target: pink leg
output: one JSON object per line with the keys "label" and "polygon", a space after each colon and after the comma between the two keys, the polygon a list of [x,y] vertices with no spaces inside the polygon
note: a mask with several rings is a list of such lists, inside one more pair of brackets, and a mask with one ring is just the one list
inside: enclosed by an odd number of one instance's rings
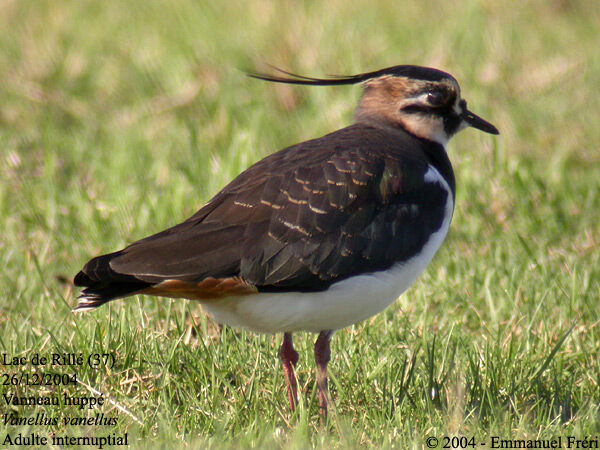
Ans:
{"label": "pink leg", "polygon": [[288,399],[291,410],[295,411],[296,404],[298,403],[297,394],[297,383],[294,371],[296,365],[299,358],[298,353],[293,349],[292,337],[291,333],[284,333],[283,341],[279,353],[280,358],[282,362],[285,377],[288,390]]}
{"label": "pink leg", "polygon": [[319,405],[321,414],[325,418],[327,417],[328,399],[328,382],[327,365],[330,360],[330,341],[333,331],[327,330],[320,333],[314,347],[315,359],[317,371],[317,381]]}

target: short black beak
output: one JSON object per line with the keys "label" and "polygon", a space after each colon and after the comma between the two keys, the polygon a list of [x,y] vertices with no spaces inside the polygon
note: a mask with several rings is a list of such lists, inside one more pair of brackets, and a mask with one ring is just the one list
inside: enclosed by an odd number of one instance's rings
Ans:
{"label": "short black beak", "polygon": [[490,134],[498,135],[499,133],[498,129],[493,125],[480,117],[465,109],[462,115],[462,119],[470,126]]}

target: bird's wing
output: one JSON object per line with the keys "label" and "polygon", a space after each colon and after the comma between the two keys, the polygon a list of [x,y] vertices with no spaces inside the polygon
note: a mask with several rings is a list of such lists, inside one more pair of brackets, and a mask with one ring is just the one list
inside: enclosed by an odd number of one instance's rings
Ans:
{"label": "bird's wing", "polygon": [[[184,291],[207,282],[216,290],[219,280],[238,280],[234,290],[246,288],[262,291],[293,290],[323,290],[334,282],[361,272],[382,270],[417,253],[432,232],[441,226],[448,192],[439,184],[426,182],[425,175],[430,166],[423,153],[407,151],[376,129],[358,129],[355,125],[315,140],[296,145],[269,156],[242,173],[190,219],[167,230],[134,243],[120,252],[93,259],[82,270],[78,284],[90,285],[87,279],[120,282],[163,283],[162,289],[176,288],[184,282]],[[160,296],[169,292],[154,291]]]}

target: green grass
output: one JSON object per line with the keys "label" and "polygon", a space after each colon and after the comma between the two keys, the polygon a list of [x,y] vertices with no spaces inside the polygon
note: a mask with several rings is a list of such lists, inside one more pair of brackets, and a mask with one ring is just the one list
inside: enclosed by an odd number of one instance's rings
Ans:
{"label": "green grass", "polygon": [[[119,419],[114,427],[5,426],[2,415],[94,416],[96,410],[82,414],[69,407],[8,407],[0,397],[0,442],[9,433],[100,435],[128,433],[134,448],[174,447],[423,447],[426,436],[473,436],[490,446],[491,435],[505,439],[600,435],[600,312],[600,126],[600,60],[599,45],[600,3],[587,1],[343,2],[252,2],[78,2],[8,1],[0,7],[0,353],[28,356],[56,352],[111,352],[117,360],[113,368],[79,369],[79,377],[136,417],[141,424],[109,403],[98,411]],[[296,336],[300,359],[298,374],[303,394],[299,413],[290,415],[277,353],[280,338],[225,328],[221,332],[196,303],[139,297],[113,303],[85,316],[71,314],[77,292],[59,279],[72,277],[91,256],[110,251],[187,218],[229,180],[253,162],[283,147],[348,125],[360,93],[359,87],[306,88],[267,84],[245,77],[239,68],[261,68],[264,61],[307,75],[347,74],[406,63],[438,66],[457,76],[471,109],[499,127],[499,139],[468,129],[450,142],[449,151],[458,179],[457,205],[449,237],[425,274],[397,303],[372,319],[335,334],[330,367],[336,410],[325,425],[318,419],[311,334]],[[0,386],[0,394],[62,393],[64,389]],[[87,389],[80,385],[65,391],[83,396]]]}

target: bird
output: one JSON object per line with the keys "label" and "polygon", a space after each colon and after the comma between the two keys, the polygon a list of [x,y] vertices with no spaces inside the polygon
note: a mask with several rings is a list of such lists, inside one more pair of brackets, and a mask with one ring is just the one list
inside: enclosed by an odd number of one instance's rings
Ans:
{"label": "bird", "polygon": [[188,219],[165,230],[135,242],[118,251],[92,258],[74,278],[74,284],[82,288],[75,311],[90,310],[112,300],[138,294],[196,300],[218,323],[262,333],[284,333],[279,352],[292,413],[298,404],[298,384],[294,373],[299,357],[293,345],[292,334],[300,331],[319,333],[314,346],[317,393],[320,413],[327,418],[329,398],[327,365],[331,357],[330,342],[334,332],[373,316],[392,304],[424,271],[446,237],[454,211],[456,186],[453,169],[445,148],[449,139],[467,126],[498,136],[498,128],[469,110],[454,76],[438,69],[413,65],[398,65],[375,71],[346,76],[308,77],[274,68],[275,73],[247,72],[250,77],[270,82],[312,86],[362,85],[362,93],[351,124],[329,134],[293,145],[265,157],[242,172]]}

